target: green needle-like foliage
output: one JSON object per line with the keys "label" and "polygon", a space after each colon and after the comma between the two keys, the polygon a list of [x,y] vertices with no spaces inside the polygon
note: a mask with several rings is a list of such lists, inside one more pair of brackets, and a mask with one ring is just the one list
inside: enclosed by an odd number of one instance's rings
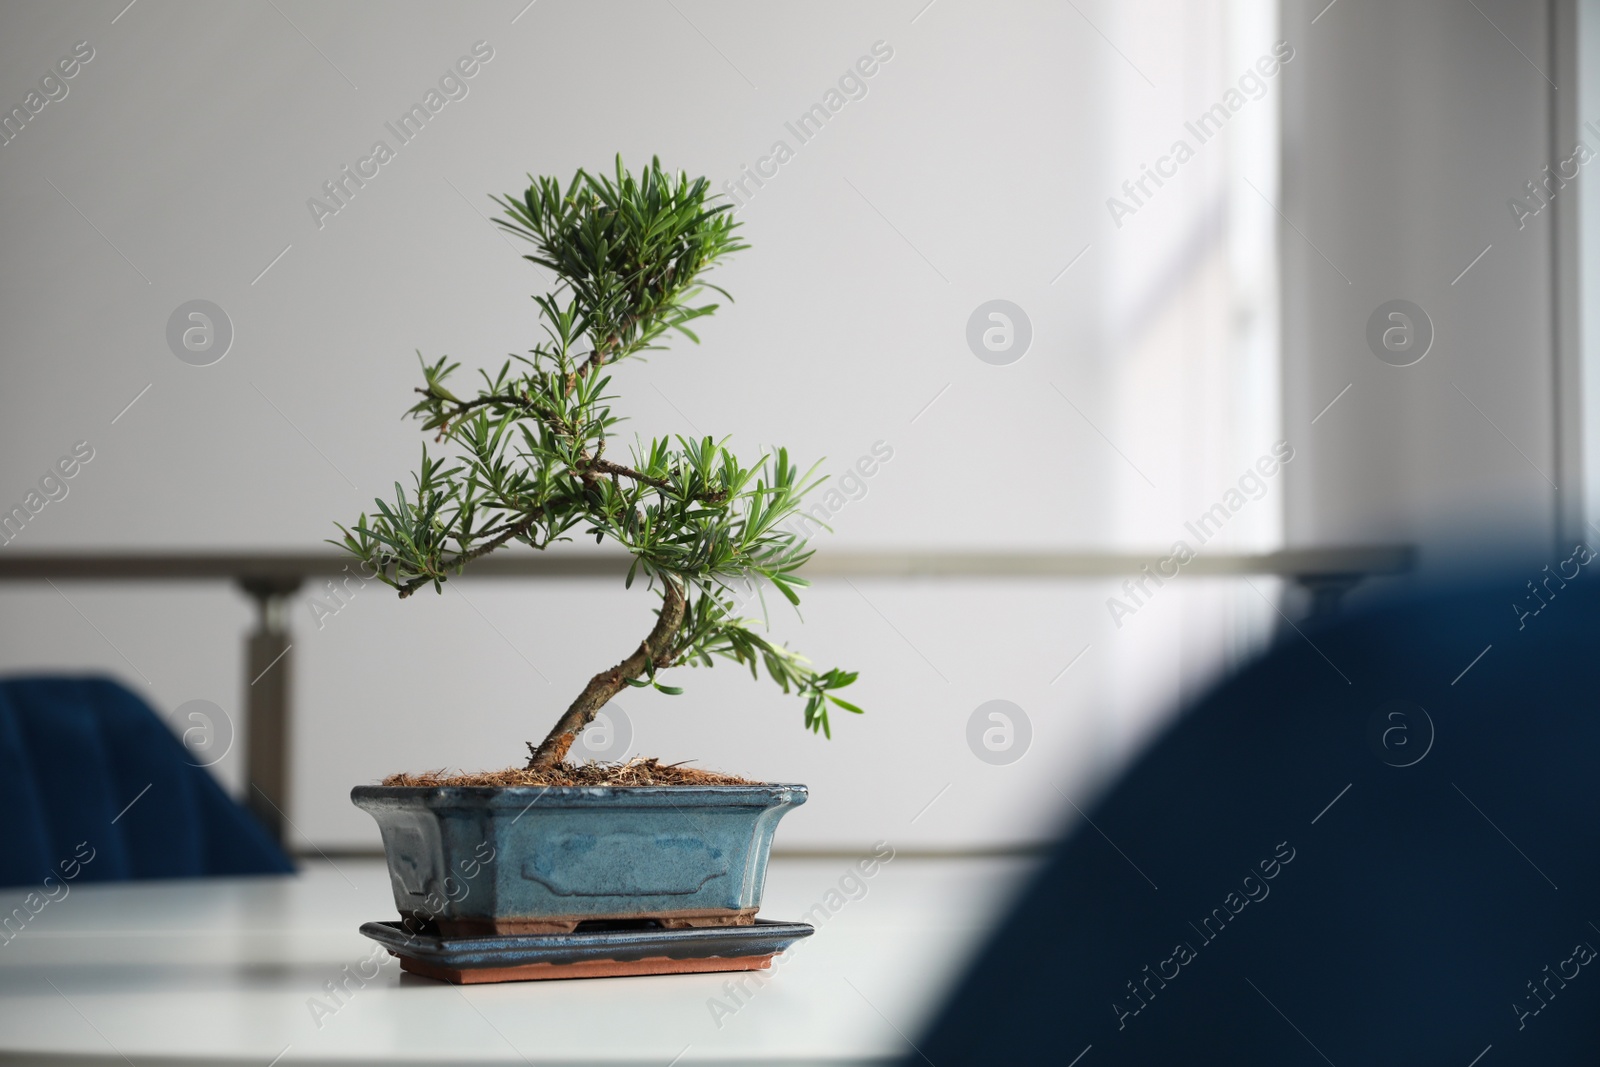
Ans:
{"label": "green needle-like foliage", "polygon": [[641,578],[662,598],[655,625],[633,654],[594,677],[532,753],[529,766],[559,764],[577,736],[606,702],[628,685],[682,693],[659,679],[663,670],[682,665],[711,665],[718,656],[765,671],[783,690],[803,697],[806,727],[830,736],[829,705],[860,713],[834,693],[855,681],[856,672],[814,670],[805,658],[762,635],[756,620],[740,615],[741,591],[771,586],[795,606],[806,580],[797,573],[813,552],[784,524],[821,479],[793,463],[784,448],[745,464],[722,441],[676,437],[633,446],[625,463],[606,457],[617,418],[610,408],[611,366],[655,348],[673,330],[698,343],[690,324],[715,312],[717,304],[699,302],[706,290],[728,294],[700,280],[720,259],[743,248],[727,205],[710,205],[707,180],[663,171],[657,159],[636,179],[618,157],[614,178],[579,171],[564,190],[554,177],[533,178],[523,194],[496,199],[506,210],[499,226],[534,245],[526,259],[555,273],[555,290],[535,297],[547,339],[482,376],[476,395],[465,399],[448,386],[459,363],[423,360],[421,399],[407,412],[449,447],[449,458],[424,451],[409,493],[397,482],[394,497],[346,529],[341,544],[405,597],[427,585],[436,589],[472,560],[516,542],[540,549],[578,534],[621,544],[633,557],[626,584]]}

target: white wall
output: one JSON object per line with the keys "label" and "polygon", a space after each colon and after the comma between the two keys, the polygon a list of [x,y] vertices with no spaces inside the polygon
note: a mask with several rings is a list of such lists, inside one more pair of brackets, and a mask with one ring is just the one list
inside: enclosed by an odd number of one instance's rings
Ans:
{"label": "white wall", "polygon": [[[311,548],[412,469],[421,437],[399,418],[417,376],[414,349],[485,365],[532,343],[538,274],[478,215],[523,177],[649,157],[723,181],[756,160],[878,40],[894,57],[741,211],[751,245],[716,278],[738,298],[687,345],[617,372],[620,405],[640,433],[728,433],[744,449],[777,441],[839,473],[882,440],[895,450],[823,546],[1164,550],[1278,438],[1274,234],[1276,105],[1296,59],[1134,215],[1114,223],[1106,205],[1272,46],[1275,9],[1266,3],[809,4],[496,2],[453,5],[180,4],[8,6],[0,15],[0,104],[19,103],[48,66],[86,39],[95,56],[0,155],[0,322],[5,323],[0,418],[0,503],[20,498],[61,451],[86,438],[96,458],[5,550]],[[801,733],[795,702],[730,670],[687,677],[688,696],[624,698],[639,752],[813,785],[815,801],[786,824],[787,843],[972,845],[1037,840],[1198,684],[1262,635],[1271,587],[1184,579],[1116,628],[1102,583],[821,582],[806,604],[807,627],[778,612],[778,630],[821,662],[860,667],[867,718],[840,723],[832,743]],[[319,629],[304,596],[295,604],[294,824],[322,846],[372,844],[374,827],[344,799],[349,786],[400,768],[497,766],[514,762],[589,674],[625,654],[648,624],[649,598],[602,582],[462,583],[454,593],[399,603],[374,587]],[[186,699],[211,699],[237,717],[246,604],[231,591],[73,586],[0,588],[0,667],[108,668],[169,714]],[[494,50],[479,74],[336,215],[316,224],[306,202],[334,177],[480,40]],[[205,368],[179,362],[163,338],[173,308],[198,297],[222,306],[238,334],[226,359]],[[968,716],[991,699],[1016,701],[1034,722],[1034,748],[1009,768],[981,764],[965,743]],[[1024,360],[1003,368],[978,361],[963,336],[974,307],[999,296],[1025,307],[1035,338]],[[1211,547],[1271,547],[1281,535],[1277,481]],[[238,787],[238,751],[217,768]]]}
{"label": "white wall", "polygon": [[[1569,497],[1563,510],[1565,533],[1585,537],[1600,521],[1600,375],[1592,371],[1600,366],[1600,287],[1594,283],[1600,275],[1600,187],[1590,180],[1571,192],[1576,194],[1560,202],[1552,225],[1557,227],[1561,283],[1558,293],[1562,389],[1565,399],[1558,412],[1563,421],[1562,443],[1567,457],[1560,483]],[[1563,158],[1580,141],[1600,151],[1600,139],[1588,127],[1600,128],[1600,4],[1592,0],[1573,0],[1558,7],[1562,37],[1558,39],[1559,74],[1578,90],[1558,99],[1556,142]]]}
{"label": "white wall", "polygon": [[[1291,544],[1396,539],[1423,545],[1425,565],[1449,559],[1462,547],[1494,539],[1543,552],[1554,537],[1557,481],[1551,211],[1544,211],[1520,229],[1507,203],[1551,161],[1548,4],[1489,0],[1464,5],[1448,0],[1343,0],[1320,15],[1327,0],[1286,3],[1283,32],[1304,44],[1284,83],[1284,214],[1294,227],[1281,233],[1285,281],[1285,433],[1304,448],[1288,479],[1287,531]],[[1376,359],[1363,336],[1371,312],[1392,298],[1410,300],[1426,310],[1436,331],[1432,349],[1418,364],[1398,368]],[[1318,414],[1349,385],[1349,391],[1319,419]]]}

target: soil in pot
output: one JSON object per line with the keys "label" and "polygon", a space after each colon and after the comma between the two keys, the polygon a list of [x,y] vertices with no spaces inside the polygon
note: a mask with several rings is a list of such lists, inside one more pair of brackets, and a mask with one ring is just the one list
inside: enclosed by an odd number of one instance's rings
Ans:
{"label": "soil in pot", "polygon": [[381,784],[388,787],[523,787],[531,786],[584,787],[761,785],[766,783],[678,764],[663,764],[656,758],[637,757],[622,763],[589,762],[580,764],[562,763],[552,767],[527,768],[516,767],[498,771],[467,774],[450,774],[442,770],[415,774],[399,773],[386,776]]}

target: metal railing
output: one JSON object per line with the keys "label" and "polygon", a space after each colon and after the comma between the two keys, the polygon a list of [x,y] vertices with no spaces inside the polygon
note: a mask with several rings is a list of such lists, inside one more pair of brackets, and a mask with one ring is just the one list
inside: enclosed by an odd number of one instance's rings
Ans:
{"label": "metal railing", "polygon": [[[247,715],[246,756],[249,806],[265,826],[283,841],[289,781],[288,750],[292,664],[288,625],[288,599],[308,580],[357,574],[351,557],[335,553],[118,553],[0,553],[0,581],[231,582],[248,594],[257,606],[255,629],[247,636],[244,673]],[[1165,553],[893,551],[820,552],[805,567],[807,578],[982,579],[986,580],[1100,578],[1139,574]],[[1184,574],[1203,576],[1273,575],[1292,581],[1309,592],[1311,615],[1332,614],[1347,591],[1368,577],[1403,573],[1414,565],[1415,551],[1407,546],[1380,546],[1294,549],[1252,554],[1201,554],[1183,565]],[[474,562],[468,579],[622,578],[632,557],[612,552],[563,551],[550,553],[499,553]]]}

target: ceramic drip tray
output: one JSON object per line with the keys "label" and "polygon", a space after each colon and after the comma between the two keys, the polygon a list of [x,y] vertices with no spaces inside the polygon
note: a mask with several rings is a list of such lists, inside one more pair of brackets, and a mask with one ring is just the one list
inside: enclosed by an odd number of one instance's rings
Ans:
{"label": "ceramic drip tray", "polygon": [[459,984],[533,980],[766,969],[773,957],[815,931],[810,924],[756,919],[753,925],[665,930],[652,920],[589,922],[570,933],[465,937],[442,936],[432,924],[413,928],[399,921],[367,922],[359,930],[400,959],[402,968],[411,973]]}

